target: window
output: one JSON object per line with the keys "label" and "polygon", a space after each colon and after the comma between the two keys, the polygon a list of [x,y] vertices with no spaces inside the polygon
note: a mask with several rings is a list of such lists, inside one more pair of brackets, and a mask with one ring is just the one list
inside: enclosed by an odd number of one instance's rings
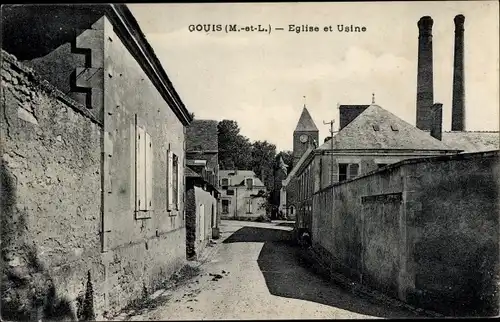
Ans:
{"label": "window", "polygon": [[338,178],[339,182],[347,179],[347,174],[348,164],[343,163],[339,163],[338,166],[339,173],[338,174]]}
{"label": "window", "polygon": [[200,204],[199,209],[199,240],[202,241],[205,239],[205,206],[204,204]]}
{"label": "window", "polygon": [[[153,167],[153,157],[151,137],[145,130],[143,127],[137,125],[137,115],[136,117],[135,164],[135,178],[136,200],[136,212],[147,212],[153,209],[152,179]],[[145,214],[141,215],[137,213],[137,217],[145,216]]]}
{"label": "window", "polygon": [[294,213],[294,206],[291,206],[290,209],[290,214],[293,215]]}
{"label": "window", "polygon": [[248,178],[244,181],[246,181],[246,186],[248,190],[252,190],[253,188],[253,178]]}
{"label": "window", "polygon": [[359,175],[359,164],[355,163],[351,164],[343,163],[339,163],[338,166],[339,173],[338,174],[339,182],[353,178]]}
{"label": "window", "polygon": [[229,185],[229,179],[227,178],[222,178],[221,181],[221,187],[222,185],[223,189],[227,189],[227,188]]}
{"label": "window", "polygon": [[212,228],[215,228],[216,227],[215,214],[215,210],[214,205],[212,202],[211,209],[211,218]]}
{"label": "window", "polygon": [[222,213],[224,214],[228,214],[229,212],[230,200],[224,199],[222,199]]}
{"label": "window", "polygon": [[181,192],[180,185],[180,174],[179,157],[169,150],[167,152],[168,166],[167,180],[168,188],[168,194],[167,199],[168,211],[176,210],[180,210],[180,196]]}
{"label": "window", "polygon": [[349,170],[348,175],[349,173],[348,179],[350,179],[358,176],[359,172],[359,164],[350,164],[349,166]]}
{"label": "window", "polygon": [[234,195],[234,190],[227,190],[227,195]]}
{"label": "window", "polygon": [[251,214],[252,212],[252,199],[250,198],[246,198],[246,210],[247,214]]}

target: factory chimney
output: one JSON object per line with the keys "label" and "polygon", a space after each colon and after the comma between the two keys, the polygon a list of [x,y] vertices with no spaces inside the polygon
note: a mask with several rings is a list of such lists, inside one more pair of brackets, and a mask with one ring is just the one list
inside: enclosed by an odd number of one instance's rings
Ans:
{"label": "factory chimney", "polygon": [[452,115],[452,120],[451,131],[465,131],[465,100],[464,77],[464,27],[465,17],[461,14],[454,17],[455,29],[454,60],[453,79]]}
{"label": "factory chimney", "polygon": [[431,128],[431,108],[434,99],[433,94],[433,61],[432,38],[432,31],[433,21],[430,16],[423,16],[418,22],[419,33],[418,52],[417,90],[416,117],[416,127],[420,129],[429,131]]}
{"label": "factory chimney", "polygon": [[442,105],[444,105],[440,103],[436,103],[432,105],[431,110],[432,123],[431,124],[431,130],[430,135],[435,138],[439,140],[442,140]]}

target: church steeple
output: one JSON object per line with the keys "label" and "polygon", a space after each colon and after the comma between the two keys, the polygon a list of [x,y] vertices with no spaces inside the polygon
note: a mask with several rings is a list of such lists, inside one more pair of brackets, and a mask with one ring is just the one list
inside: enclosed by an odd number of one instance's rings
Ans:
{"label": "church steeple", "polygon": [[298,131],[318,131],[318,129],[315,124],[309,112],[304,103],[304,106],[300,117],[297,125],[295,129],[296,133]]}
{"label": "church steeple", "polygon": [[293,133],[293,153],[294,165],[303,154],[308,148],[308,147],[313,145],[313,142],[319,142],[319,131],[312,118],[304,102],[304,106],[298,122],[296,127]]}

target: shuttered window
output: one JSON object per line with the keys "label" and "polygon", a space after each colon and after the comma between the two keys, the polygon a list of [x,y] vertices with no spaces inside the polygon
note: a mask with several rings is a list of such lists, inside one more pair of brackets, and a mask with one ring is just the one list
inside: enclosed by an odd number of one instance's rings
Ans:
{"label": "shuttered window", "polygon": [[146,212],[153,209],[153,147],[151,137],[144,128],[136,124],[136,140],[135,144],[136,148],[135,159],[135,176],[136,204],[136,212]]}
{"label": "shuttered window", "polygon": [[167,211],[180,210],[180,201],[182,192],[180,188],[180,178],[181,176],[178,156],[174,154],[170,149],[167,152]]}

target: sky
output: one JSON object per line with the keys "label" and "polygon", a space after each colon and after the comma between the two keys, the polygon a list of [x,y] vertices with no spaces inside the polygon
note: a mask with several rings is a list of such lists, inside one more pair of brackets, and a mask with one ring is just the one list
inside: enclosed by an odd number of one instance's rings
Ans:
{"label": "sky", "polygon": [[[499,1],[451,1],[401,2],[259,3],[128,4],[185,105],[199,119],[236,120],[242,133],[252,141],[266,140],[276,145],[278,150],[291,150],[293,133],[305,103],[320,132],[320,143],[328,135],[330,126],[323,123],[334,119],[334,131],[338,130],[338,104],[370,104],[374,92],[375,103],[415,126],[418,34],[417,21],[426,14],[433,18],[434,100],[443,104],[443,130],[450,130],[451,120],[454,31],[453,17],[458,14],[465,15],[465,54],[466,130],[499,130]],[[188,26],[198,24],[230,24],[271,26],[271,33],[259,32],[191,32]],[[339,24],[367,27],[365,32],[357,33],[323,32],[324,26],[332,26],[335,30]],[[289,32],[289,24],[319,26],[320,32]],[[279,32],[276,27],[285,28]]]}

